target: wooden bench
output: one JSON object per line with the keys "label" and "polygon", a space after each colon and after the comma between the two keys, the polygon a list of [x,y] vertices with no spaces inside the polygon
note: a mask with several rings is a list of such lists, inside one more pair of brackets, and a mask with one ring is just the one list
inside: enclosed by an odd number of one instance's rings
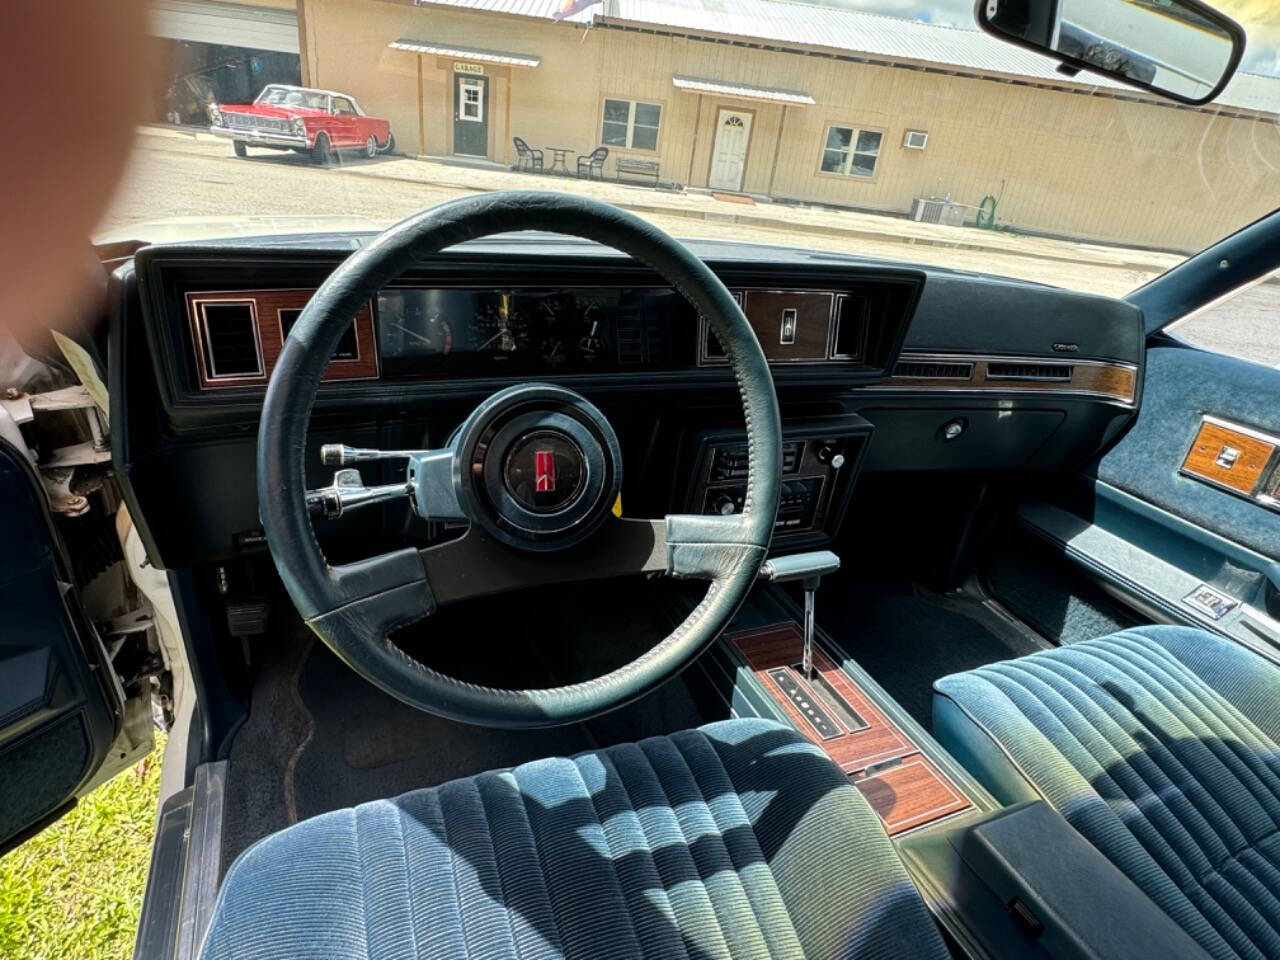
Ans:
{"label": "wooden bench", "polygon": [[652,183],[655,187],[659,184],[660,165],[658,161],[654,161],[622,157],[617,157],[616,162],[617,178],[620,183],[624,174],[652,178]]}

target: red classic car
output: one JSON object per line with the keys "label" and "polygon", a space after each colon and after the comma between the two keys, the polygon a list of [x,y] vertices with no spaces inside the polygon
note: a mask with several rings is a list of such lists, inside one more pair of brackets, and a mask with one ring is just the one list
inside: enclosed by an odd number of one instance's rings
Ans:
{"label": "red classic car", "polygon": [[387,120],[367,116],[352,96],[332,91],[273,84],[265,87],[252,104],[214,105],[210,110],[212,134],[232,140],[236,156],[246,156],[249,145],[308,153],[316,163],[329,163],[338,150],[359,148],[370,158],[394,149],[394,140]]}

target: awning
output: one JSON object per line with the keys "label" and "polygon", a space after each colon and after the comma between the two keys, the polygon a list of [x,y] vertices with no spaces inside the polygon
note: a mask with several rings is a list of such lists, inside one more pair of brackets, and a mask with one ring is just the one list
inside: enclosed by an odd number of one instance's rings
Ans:
{"label": "awning", "polygon": [[792,105],[812,105],[816,102],[809,94],[799,91],[763,87],[676,75],[672,77],[674,86],[680,89],[698,93],[707,93],[740,99],[781,103]]}
{"label": "awning", "polygon": [[462,60],[528,68],[535,68],[540,65],[541,57],[526,54],[477,49],[448,44],[402,38],[389,43],[389,48],[423,54],[430,54]]}

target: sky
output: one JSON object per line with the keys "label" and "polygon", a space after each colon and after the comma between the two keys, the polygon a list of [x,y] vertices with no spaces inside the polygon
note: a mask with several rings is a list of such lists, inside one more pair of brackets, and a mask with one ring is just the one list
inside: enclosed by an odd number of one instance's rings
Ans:
{"label": "sky", "polygon": [[[1209,0],[1211,5],[1236,19],[1245,29],[1247,35],[1246,50],[1241,69],[1256,73],[1280,75],[1280,4],[1275,0]],[[841,7],[943,25],[973,28],[975,24],[973,0],[807,0],[824,6]]]}

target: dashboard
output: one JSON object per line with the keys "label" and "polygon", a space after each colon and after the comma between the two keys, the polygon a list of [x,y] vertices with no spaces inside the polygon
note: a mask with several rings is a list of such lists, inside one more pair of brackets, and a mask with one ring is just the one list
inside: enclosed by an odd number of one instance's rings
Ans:
{"label": "dashboard", "polygon": [[384,377],[430,375],[463,376],[517,375],[550,371],[610,371],[622,369],[667,369],[686,365],[692,341],[693,312],[683,298],[666,288],[596,288],[544,289],[453,289],[393,288],[380,292],[374,310],[379,324]]}
{"label": "dashboard", "polygon": [[[689,243],[736,298],[769,360],[783,415],[784,498],[774,543],[800,549],[827,543],[839,533],[859,475],[894,472],[1052,472],[1080,466],[1132,419],[1141,401],[1144,340],[1139,312],[1124,302],[995,277],[781,248],[699,241]],[[626,465],[621,496],[627,515],[656,516],[672,511],[726,513],[741,509],[741,409],[730,368],[705,319],[649,269],[589,242],[523,234],[470,243],[422,262],[385,287],[360,310],[329,361],[313,410],[311,441],[400,450],[441,446],[476,403],[508,384],[536,380],[568,385],[601,407],[617,431]],[[171,567],[219,560],[263,548],[254,496],[256,435],[263,394],[293,323],[332,270],[370,235],[336,234],[144,247],[122,258],[113,275],[109,382],[114,458],[132,507],[146,512],[139,529],[154,560]],[[330,482],[317,457],[307,465],[309,487]],[[407,531],[405,518],[382,518],[386,532]],[[366,471],[371,483],[394,479],[379,465]]]}
{"label": "dashboard", "polygon": [[[729,364],[709,324],[676,292],[663,286],[509,286],[495,287],[395,285],[384,289],[358,314],[336,348],[326,374],[326,380],[525,377],[552,374],[688,370]],[[917,277],[880,278],[839,289],[738,288],[730,291],[747,316],[771,363],[867,365],[880,358],[868,354],[872,343],[884,347],[905,328],[907,312],[920,284]],[[290,330],[315,288],[287,288],[185,291],[183,295],[190,328],[189,354],[200,389],[214,390],[266,384]]]}

